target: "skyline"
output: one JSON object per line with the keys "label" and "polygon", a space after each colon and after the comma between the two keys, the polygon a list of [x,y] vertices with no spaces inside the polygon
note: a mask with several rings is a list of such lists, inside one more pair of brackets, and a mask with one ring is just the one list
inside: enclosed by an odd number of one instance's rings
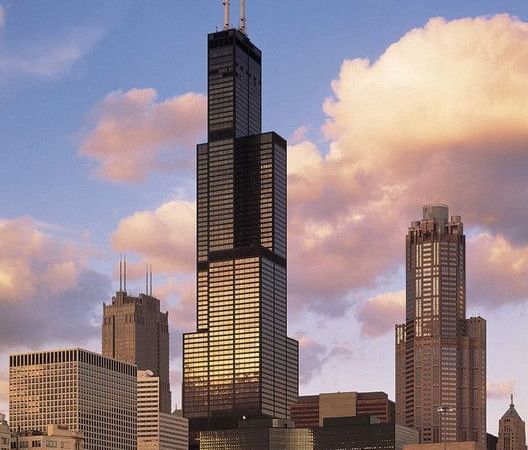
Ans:
{"label": "skyline", "polygon": [[[465,216],[468,227],[468,272],[470,313],[489,317],[488,371],[491,384],[506,384],[516,376],[520,415],[525,416],[528,394],[521,384],[527,361],[508,361],[509,355],[498,355],[509,325],[522,340],[521,324],[526,316],[527,282],[519,279],[528,267],[526,213],[514,209],[522,204],[527,153],[520,143],[526,135],[522,76],[526,74],[526,58],[518,49],[527,47],[527,25],[507,16],[453,22],[415,18],[421,28],[407,35],[400,22],[389,30],[393,33],[364,50],[341,46],[337,59],[372,57],[370,65],[359,60],[334,66],[330,78],[318,79],[320,95],[310,93],[305,108],[289,107],[296,95],[286,96],[285,88],[306,87],[314,71],[279,88],[283,51],[270,43],[271,18],[249,3],[249,33],[266,53],[264,65],[265,130],[276,129],[293,141],[289,152],[290,228],[290,327],[301,342],[301,394],[327,390],[385,389],[394,399],[392,342],[393,324],[402,320],[402,235],[438,182],[413,172],[419,163],[434,164],[437,177],[443,181],[441,193],[454,212]],[[19,64],[16,80],[2,67],[2,117],[8,117],[1,132],[7,155],[2,176],[3,233],[10,232],[0,250],[4,261],[0,290],[3,354],[12,351],[14,342],[36,349],[44,336],[52,337],[40,345],[66,342],[75,329],[91,348],[97,348],[100,303],[111,299],[110,273],[120,251],[131,255],[130,278],[142,287],[144,262],[152,263],[158,275],[154,290],[172,319],[173,370],[181,367],[177,353],[181,348],[180,330],[190,330],[194,315],[194,238],[193,173],[194,144],[204,134],[205,112],[205,70],[196,69],[205,54],[204,34],[221,21],[221,7],[209,1],[213,8],[183,36],[192,58],[180,48],[169,53],[173,60],[189,59],[189,68],[178,65],[183,81],[146,75],[144,80],[118,79],[123,71],[108,70],[111,81],[84,86],[91,74],[90,61],[108,52],[122,28],[83,34],[89,40],[59,53],[59,69],[44,63],[29,71],[30,63]],[[24,13],[33,21],[35,17],[13,2],[2,2],[2,51],[8,47]],[[389,359],[383,363],[369,361],[367,371],[347,380],[336,374],[328,379],[336,367],[352,368],[375,352]],[[65,306],[65,317],[92,315],[95,327],[73,320],[69,330],[60,331],[48,313]],[[35,335],[22,338],[16,331],[24,314],[24,306],[36,312]],[[504,401],[490,402],[488,426],[493,432],[504,407]],[[125,135],[132,130],[156,146],[131,149]],[[139,184],[123,166],[126,159],[135,163],[132,174],[147,170],[148,180]],[[106,166],[105,176],[115,179],[113,183],[94,177],[98,157]],[[302,264],[313,252],[322,252],[321,266],[306,267]],[[169,172],[159,172],[156,159],[141,159],[144,154],[168,159]],[[463,53],[445,45],[453,37],[464,37]],[[63,111],[70,124],[69,133],[50,112]],[[29,132],[10,125],[30,113]],[[63,96],[72,91],[83,101],[73,109]],[[40,170],[20,168],[19,156],[40,165]],[[451,93],[464,100],[459,109],[443,99]],[[445,95],[429,96],[433,81],[439,81]],[[424,124],[414,112],[415,107],[436,119]],[[490,307],[500,292],[510,306]],[[487,115],[469,114],[492,104],[497,106]],[[314,113],[312,102],[325,103],[325,114]],[[492,276],[491,283],[479,289],[474,280]],[[381,311],[387,314],[387,324],[372,321]],[[337,269],[335,275],[318,276],[327,266]],[[432,114],[443,105],[453,117]],[[325,368],[309,380],[310,371],[325,362]],[[133,7],[130,15],[139,23],[144,19]],[[402,137],[412,143],[413,151],[402,147]],[[456,202],[452,195],[462,188],[467,190]],[[154,238],[168,234],[169,246]],[[509,63],[503,72],[495,65],[502,61]],[[293,63],[310,59],[300,53]],[[55,142],[62,142],[61,150],[51,150]],[[85,298],[73,306],[68,298]],[[23,102],[33,93],[36,103]],[[42,162],[41,146],[50,163]],[[482,143],[491,140],[500,151]],[[526,20],[526,12],[519,6],[519,15]],[[471,87],[474,97],[462,95]],[[385,82],[391,92],[378,89]],[[499,47],[494,33],[503,36]],[[453,11],[444,10],[446,17],[453,18]],[[354,83],[361,84],[363,90],[353,90]],[[418,58],[427,49],[428,60]],[[338,79],[331,94],[330,81]],[[78,158],[79,151],[93,156]],[[43,98],[55,100],[42,106]],[[388,106],[380,111],[378,100]],[[159,154],[166,145],[173,150]],[[115,125],[109,137],[108,124]],[[389,131],[399,129],[401,137]]]}

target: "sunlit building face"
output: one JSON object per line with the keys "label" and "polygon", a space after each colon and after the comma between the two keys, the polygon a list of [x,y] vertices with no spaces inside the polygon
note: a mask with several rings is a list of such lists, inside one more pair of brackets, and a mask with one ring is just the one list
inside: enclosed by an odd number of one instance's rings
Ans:
{"label": "sunlit building face", "polygon": [[244,34],[236,30],[228,30],[208,35],[208,143],[197,146],[197,332],[184,334],[184,360],[183,405],[185,416],[189,418],[191,431],[235,427],[240,418],[268,417],[289,418],[289,406],[298,396],[298,343],[287,337],[286,264],[286,141],[275,133],[261,134],[261,53]]}
{"label": "sunlit building face", "polygon": [[412,223],[406,238],[406,272],[407,278],[406,323],[396,327],[396,403],[397,423],[419,429],[421,442],[462,441],[486,442],[486,363],[485,321],[481,318],[466,319],[465,238],[461,218],[457,216],[449,217],[448,207],[443,205],[429,205],[424,208],[423,219]]}

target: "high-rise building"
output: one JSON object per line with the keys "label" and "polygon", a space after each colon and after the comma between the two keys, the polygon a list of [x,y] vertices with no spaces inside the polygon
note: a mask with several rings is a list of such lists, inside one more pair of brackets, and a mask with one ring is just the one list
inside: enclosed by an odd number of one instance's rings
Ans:
{"label": "high-rise building", "polygon": [[183,375],[183,414],[189,418],[191,431],[236,427],[240,417],[254,418],[263,417],[288,418],[290,405],[298,396],[298,342],[287,337],[286,246],[286,141],[274,132],[261,134],[261,52],[242,30],[231,29],[227,22],[225,30],[208,35],[208,143],[197,146],[197,332],[184,334]]}
{"label": "high-rise building", "polygon": [[20,432],[40,431],[45,434],[48,430],[48,425],[55,424],[67,427],[69,430],[82,432],[84,437],[84,448],[88,450],[106,450],[110,449],[137,450],[136,422],[137,371],[136,366],[81,349],[65,349],[31,353],[11,355],[9,373],[9,403],[11,428]]}
{"label": "high-rise building", "polygon": [[512,394],[510,407],[508,409],[499,421],[499,429],[497,450],[527,450],[526,441],[526,436],[525,423],[519,415],[515,408]]}
{"label": "high-rise building", "polygon": [[389,399],[387,394],[383,392],[338,392],[336,393],[326,393],[317,395],[299,396],[298,401],[293,404],[291,408],[291,418],[295,423],[295,427],[314,427],[323,426],[323,422],[325,418],[349,417],[362,416],[373,416],[383,423],[395,423],[395,404]]}
{"label": "high-rise building", "polygon": [[475,441],[486,445],[486,322],[481,317],[466,319],[466,295],[465,236],[460,215],[449,218],[448,206],[442,205],[429,205],[424,207],[422,220],[413,222],[406,237],[406,324],[396,325],[396,417],[397,423],[419,430],[421,443],[433,443],[447,441]]}
{"label": "high-rise building", "polygon": [[137,417],[138,419],[137,431],[138,443],[138,450],[188,450],[188,420],[180,415],[161,412],[160,407],[159,395],[161,383],[159,377],[155,377],[151,371],[138,371]]}
{"label": "high-rise building", "polygon": [[9,450],[11,447],[11,433],[10,428],[6,420],[5,421],[5,416],[4,414],[0,414],[0,450]]}
{"label": "high-rise building", "polygon": [[67,426],[49,425],[46,432],[18,432],[13,434],[11,449],[30,449],[37,448],[41,450],[52,450],[56,449],[75,450],[82,450],[86,447],[82,446],[84,441],[82,432],[68,430]]}
{"label": "high-rise building", "polygon": [[171,397],[169,375],[169,346],[168,313],[160,311],[160,301],[151,295],[141,294],[137,297],[128,295],[126,290],[120,289],[112,299],[112,305],[103,304],[102,352],[105,356],[136,365],[139,370],[150,370],[156,376],[160,378],[160,398],[161,412],[171,413]]}

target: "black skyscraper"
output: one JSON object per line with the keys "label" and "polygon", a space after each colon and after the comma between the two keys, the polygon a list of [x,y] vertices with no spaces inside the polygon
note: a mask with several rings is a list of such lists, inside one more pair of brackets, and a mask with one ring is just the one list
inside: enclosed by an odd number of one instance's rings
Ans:
{"label": "black skyscraper", "polygon": [[272,417],[289,418],[289,406],[298,396],[298,343],[287,336],[286,285],[286,141],[275,133],[261,134],[261,51],[239,30],[227,29],[208,36],[208,143],[197,146],[197,234],[197,332],[184,334],[183,403],[184,415],[190,419],[191,434],[203,430],[235,427],[241,418]]}

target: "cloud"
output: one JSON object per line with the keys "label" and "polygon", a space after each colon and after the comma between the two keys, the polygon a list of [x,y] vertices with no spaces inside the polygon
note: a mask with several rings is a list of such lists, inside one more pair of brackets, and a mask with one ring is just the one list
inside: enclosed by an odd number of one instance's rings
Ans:
{"label": "cloud", "polygon": [[103,300],[109,298],[110,288],[109,278],[87,268],[87,250],[80,246],[41,231],[31,218],[1,219],[0,222],[0,302],[0,351],[10,352],[16,349],[34,349],[57,342],[64,343],[82,344],[100,334],[96,310]]}
{"label": "cloud", "polygon": [[364,336],[371,337],[377,337],[393,331],[395,324],[404,321],[405,313],[405,290],[401,290],[396,292],[389,292],[378,295],[367,300],[359,305],[355,312],[355,316],[361,325],[361,332]]}
{"label": "cloud", "polygon": [[469,240],[468,251],[468,265],[471,269],[469,273],[468,281],[469,295],[481,304],[494,307],[513,302],[523,301],[528,298],[528,245],[515,245],[500,234],[481,233]]}
{"label": "cloud", "polygon": [[[0,81],[10,80],[21,75],[47,79],[52,79],[68,73],[76,63],[93,50],[104,34],[103,30],[97,27],[89,28],[76,28],[68,30],[58,37],[51,39],[43,39],[37,42],[30,42],[16,48],[6,44],[0,54]],[[2,15],[0,11],[0,24],[2,19]]]}
{"label": "cloud", "polygon": [[136,182],[145,180],[153,171],[174,171],[184,175],[192,171],[196,144],[202,135],[206,112],[206,97],[200,94],[188,93],[159,102],[156,90],[149,89],[132,89],[126,92],[116,91],[109,93],[96,109],[94,126],[84,137],[79,150],[80,155],[94,159],[97,164],[97,174],[104,179],[116,182]]}
{"label": "cloud", "polygon": [[514,387],[515,383],[511,380],[506,381],[495,383],[487,383],[487,398],[495,400],[501,400],[508,401],[510,394],[514,393]]}
{"label": "cloud", "polygon": [[[520,262],[503,257],[510,266],[524,270],[522,255],[528,242],[528,209],[519,207],[525,203],[528,193],[525,177],[528,165],[528,24],[508,15],[450,20],[432,18],[424,27],[412,30],[387,48],[375,62],[362,59],[346,60],[332,85],[333,95],[323,103],[327,118],[323,128],[328,148],[319,148],[308,140],[298,143],[289,149],[289,286],[296,313],[308,308],[335,317],[350,307],[362,288],[387,290],[404,263],[404,240],[409,222],[420,218],[421,205],[438,199],[450,204],[454,213],[461,214],[468,230],[478,230],[501,238]],[[516,281],[506,296],[511,301],[528,298],[523,282]],[[467,275],[483,273],[484,268],[470,261]]]}
{"label": "cloud", "polygon": [[324,366],[332,361],[338,360],[342,358],[349,358],[352,352],[350,348],[343,346],[338,346],[331,348],[318,342],[308,335],[303,333],[297,333],[296,338],[299,343],[299,377],[301,385],[306,385],[319,374]]}
{"label": "cloud", "polygon": [[195,223],[196,219],[195,204],[188,201],[176,200],[165,203],[154,211],[145,211],[137,212],[121,220],[111,238],[112,246],[116,251],[125,252],[132,252],[139,255],[147,262],[153,265],[156,272],[173,273],[181,272],[186,273],[194,272],[195,264]]}

